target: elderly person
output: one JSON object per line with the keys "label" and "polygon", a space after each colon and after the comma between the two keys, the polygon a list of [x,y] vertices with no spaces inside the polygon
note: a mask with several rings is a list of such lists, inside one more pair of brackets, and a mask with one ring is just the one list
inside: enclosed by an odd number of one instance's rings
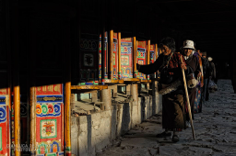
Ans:
{"label": "elderly person", "polygon": [[[191,40],[186,40],[183,42],[182,53],[187,64],[190,68],[191,69],[191,73],[195,79],[199,79],[200,81],[201,71],[198,58],[195,54],[194,56],[195,51],[194,42]],[[194,103],[196,95],[196,85],[192,88],[188,88],[189,98],[190,103],[191,107],[191,112],[193,112],[194,112]],[[186,115],[187,125],[189,128],[190,126],[189,120],[190,120],[188,115]],[[193,113],[192,113],[193,119],[194,119]]]}
{"label": "elderly person", "polygon": [[201,78],[199,83],[196,87],[196,95],[194,105],[194,113],[198,113],[202,112],[202,95],[204,83],[203,67],[202,60],[202,54],[200,50],[197,50],[194,54],[198,59],[201,71],[202,75],[201,73]]}
{"label": "elderly person", "polygon": [[211,79],[215,82],[216,76],[216,69],[215,65],[213,61],[213,58],[212,57],[208,57],[208,60],[210,65],[211,71],[210,75]]}
{"label": "elderly person", "polygon": [[[181,68],[188,72],[188,69],[186,65],[185,61],[183,57],[180,53],[175,52],[175,40],[169,37],[165,37],[167,38],[162,39],[160,44],[160,48],[162,52],[158,58],[153,64],[145,65],[141,65],[137,64],[137,70],[145,74],[150,74],[156,72],[158,69],[160,72],[160,82],[163,88],[173,85],[171,90],[165,91],[162,100],[162,125],[165,131],[157,135],[157,137],[162,137],[171,136],[171,133],[168,131],[173,131],[172,139],[173,143],[179,141],[178,132],[186,128],[184,98],[184,89],[182,81],[182,75]],[[175,89],[172,89],[174,85]]]}
{"label": "elderly person", "polygon": [[203,92],[202,96],[203,102],[208,101],[209,97],[209,93],[208,89],[209,79],[211,71],[211,68],[207,58],[207,52],[202,52],[202,59],[203,69],[204,81]]}

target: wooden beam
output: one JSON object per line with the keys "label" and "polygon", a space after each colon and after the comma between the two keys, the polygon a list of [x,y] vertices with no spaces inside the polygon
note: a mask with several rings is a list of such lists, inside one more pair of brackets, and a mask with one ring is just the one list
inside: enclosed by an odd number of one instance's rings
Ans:
{"label": "wooden beam", "polygon": [[140,82],[140,79],[138,78],[124,78],[124,80],[123,78],[124,82]]}
{"label": "wooden beam", "polygon": [[[150,64],[150,45],[151,41],[149,39],[147,42],[147,64]],[[150,78],[150,75],[147,75],[147,80],[151,79]]]}
{"label": "wooden beam", "polygon": [[79,86],[73,85],[72,87],[71,85],[71,90],[99,90],[106,89],[109,87],[106,85],[83,85]]}
{"label": "wooden beam", "polygon": [[103,82],[106,84],[113,84],[124,83],[124,80],[120,80],[110,79],[105,79]]}
{"label": "wooden beam", "polygon": [[151,41],[149,39],[147,42],[147,64],[150,64],[150,45]]}
{"label": "wooden beam", "polygon": [[66,82],[65,85],[65,141],[66,145],[65,150],[66,156],[70,156],[71,154],[71,127],[70,129],[71,125],[70,126],[71,118],[71,111],[70,106],[71,90],[71,82]]}
{"label": "wooden beam", "polygon": [[33,86],[31,87],[30,88],[30,143],[31,147],[30,152],[31,150],[31,155],[35,155],[34,156],[36,155],[35,147],[36,149],[36,134],[35,136],[36,132],[36,107],[35,100],[36,102],[35,98],[36,100],[35,93],[35,87]]}
{"label": "wooden beam", "polygon": [[156,47],[154,47],[156,59],[158,58],[158,45],[157,44],[153,45]]}
{"label": "wooden beam", "polygon": [[18,85],[19,86],[14,86],[13,91],[14,96],[13,100],[14,104],[14,122],[15,126],[14,128],[15,132],[14,136],[15,142],[15,148],[16,146],[15,152],[15,156],[19,156],[21,155],[20,142],[20,126],[21,128],[20,123],[20,86]]}

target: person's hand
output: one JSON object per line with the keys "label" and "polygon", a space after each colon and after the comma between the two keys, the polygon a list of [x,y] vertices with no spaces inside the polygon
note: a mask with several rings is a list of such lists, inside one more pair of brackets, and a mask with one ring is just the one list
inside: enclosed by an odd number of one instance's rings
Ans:
{"label": "person's hand", "polygon": [[201,89],[204,85],[204,83],[200,83],[200,84]]}
{"label": "person's hand", "polygon": [[202,74],[200,71],[197,76],[198,77],[200,77]]}
{"label": "person's hand", "polygon": [[181,65],[181,69],[187,70],[187,68],[185,64],[183,62]]}

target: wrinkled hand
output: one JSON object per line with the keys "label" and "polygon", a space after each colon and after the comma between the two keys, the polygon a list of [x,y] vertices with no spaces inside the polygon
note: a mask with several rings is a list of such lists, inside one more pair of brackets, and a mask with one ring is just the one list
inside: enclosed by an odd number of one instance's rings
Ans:
{"label": "wrinkled hand", "polygon": [[183,63],[182,62],[181,67],[182,69],[187,70],[187,68],[185,64]]}
{"label": "wrinkled hand", "polygon": [[201,89],[204,85],[204,83],[200,83],[200,84]]}
{"label": "wrinkled hand", "polygon": [[200,77],[202,74],[200,71],[197,76],[198,77]]}

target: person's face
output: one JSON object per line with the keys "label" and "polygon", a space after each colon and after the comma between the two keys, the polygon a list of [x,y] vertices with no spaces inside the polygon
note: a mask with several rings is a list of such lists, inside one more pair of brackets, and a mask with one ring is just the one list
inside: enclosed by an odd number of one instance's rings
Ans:
{"label": "person's face", "polygon": [[203,58],[206,58],[206,55],[202,55]]}
{"label": "person's face", "polygon": [[201,54],[200,50],[197,50],[198,54],[202,57],[202,52]]}
{"label": "person's face", "polygon": [[163,45],[161,49],[161,50],[164,56],[165,54],[166,56],[170,54],[171,53],[171,49],[165,45]]}
{"label": "person's face", "polygon": [[190,49],[186,49],[188,48],[184,49],[184,54],[185,56],[189,56],[192,52],[194,50]]}
{"label": "person's face", "polygon": [[200,50],[197,50],[198,54],[201,55],[201,54]]}

